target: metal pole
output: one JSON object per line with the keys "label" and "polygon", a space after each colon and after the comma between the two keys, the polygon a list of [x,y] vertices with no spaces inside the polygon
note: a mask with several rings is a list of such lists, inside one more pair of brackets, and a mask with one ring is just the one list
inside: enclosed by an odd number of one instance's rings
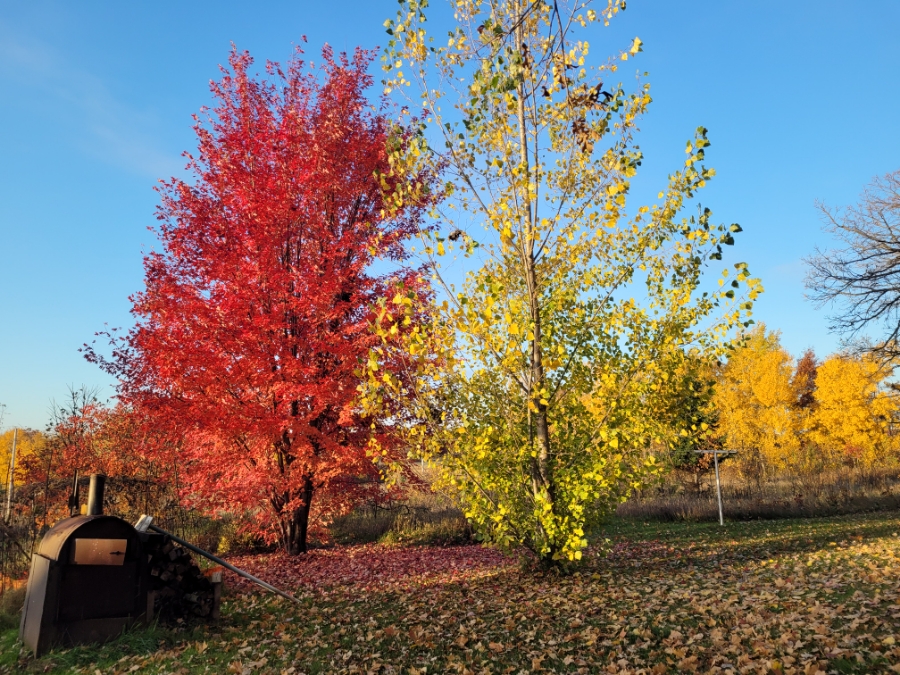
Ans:
{"label": "metal pole", "polygon": [[103,515],[103,507],[104,489],[106,476],[101,474],[91,474],[90,479],[87,507],[87,515]]}
{"label": "metal pole", "polygon": [[11,454],[8,481],[8,487],[7,500],[4,520],[8,522],[11,511],[11,503],[14,486],[14,476],[16,455],[17,433],[17,428],[15,428],[14,433]]}
{"label": "metal pole", "polygon": [[723,510],[721,490],[718,460],[718,454],[716,449],[713,450],[716,481],[718,501],[719,516],[720,526],[724,526]]}
{"label": "metal pole", "polygon": [[69,504],[70,516],[76,516],[79,512],[79,490],[78,488],[79,472],[77,468],[74,473],[72,488],[69,499]]}
{"label": "metal pole", "polygon": [[152,518],[143,514],[134,528],[140,532],[144,532],[149,529],[160,534],[167,535],[173,540],[192,551],[207,558],[249,580],[267,590],[287,599],[299,604],[299,600],[293,596],[232,565],[224,560],[186,541],[167,531],[152,524]]}

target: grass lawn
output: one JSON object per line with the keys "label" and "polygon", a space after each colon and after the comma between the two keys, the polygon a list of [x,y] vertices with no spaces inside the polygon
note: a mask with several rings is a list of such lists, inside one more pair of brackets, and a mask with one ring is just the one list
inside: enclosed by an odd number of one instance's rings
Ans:
{"label": "grass lawn", "polygon": [[0,634],[0,673],[236,673],[530,673],[661,673],[694,672],[773,673],[900,673],[900,512],[848,517],[711,524],[613,522],[605,531],[611,550],[590,554],[580,572],[561,579],[522,572],[516,563],[478,547],[447,549],[387,549],[375,546],[315,552],[306,560],[284,565],[277,556],[261,560],[254,571],[285,583],[303,584],[300,606],[255,593],[229,596],[221,624],[175,630],[158,628],[135,631],[105,646],[57,651],[35,661],[26,657],[15,642],[15,630]]}

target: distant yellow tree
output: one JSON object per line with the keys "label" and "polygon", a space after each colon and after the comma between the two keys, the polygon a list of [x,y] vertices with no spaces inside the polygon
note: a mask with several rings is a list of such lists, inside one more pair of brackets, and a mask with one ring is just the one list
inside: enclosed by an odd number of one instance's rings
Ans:
{"label": "distant yellow tree", "polygon": [[818,406],[816,395],[816,381],[819,363],[812,348],[806,350],[796,362],[795,369],[791,382],[794,399],[792,408],[798,444],[797,453],[790,463],[791,481],[802,485],[806,490],[815,492],[820,486],[823,471],[833,466],[833,459],[830,453],[816,442],[813,432],[815,427],[814,416]]}
{"label": "distant yellow tree", "polygon": [[816,382],[816,408],[812,416],[812,428],[808,436],[825,452],[830,452],[838,460],[848,459],[866,468],[871,468],[882,463],[891,451],[892,439],[888,432],[892,418],[898,409],[896,403],[884,387],[884,380],[890,373],[870,356],[835,355],[818,367]]}
{"label": "distant yellow tree", "polygon": [[753,473],[760,484],[768,467],[783,468],[790,463],[798,448],[798,440],[792,406],[795,396],[791,382],[793,366],[791,355],[781,346],[778,332],[767,332],[764,324],[760,324],[745,336],[745,342],[732,353],[717,382],[713,403],[719,414],[719,433],[725,437],[727,448],[738,450],[746,470]]}
{"label": "distant yellow tree", "polygon": [[[25,474],[23,460],[40,452],[46,441],[46,436],[40,431],[19,428],[16,437],[16,462],[15,485],[23,485],[25,478]],[[8,485],[11,453],[14,433],[14,429],[10,429],[0,434],[0,481],[0,494],[5,494]]]}

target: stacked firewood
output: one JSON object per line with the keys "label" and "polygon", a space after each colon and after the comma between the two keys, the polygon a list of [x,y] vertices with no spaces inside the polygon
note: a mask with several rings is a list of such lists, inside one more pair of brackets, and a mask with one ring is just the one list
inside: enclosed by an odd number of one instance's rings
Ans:
{"label": "stacked firewood", "polygon": [[152,616],[166,622],[170,622],[193,617],[212,619],[218,618],[221,589],[221,573],[208,576],[201,570],[189,552],[165,535],[152,536],[145,546],[145,550],[149,555],[149,575],[148,612],[152,612]]}

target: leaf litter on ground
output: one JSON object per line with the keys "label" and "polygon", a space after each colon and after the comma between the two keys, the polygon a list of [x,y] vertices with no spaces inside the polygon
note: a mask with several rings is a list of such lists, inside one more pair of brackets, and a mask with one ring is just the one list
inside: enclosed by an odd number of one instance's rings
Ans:
{"label": "leaf litter on ground", "polygon": [[579,571],[566,577],[524,571],[515,560],[483,546],[405,549],[373,545],[317,551],[299,560],[276,555],[232,558],[235,563],[298,594],[299,606],[234,584],[221,623],[161,633],[153,646],[135,642],[138,631],[110,646],[57,651],[39,660],[0,661],[0,672],[150,673],[186,675],[190,673],[356,674],[495,673],[771,673],[813,675],[817,673],[900,673],[900,513],[798,521],[731,523],[721,529],[704,524],[614,524],[605,530],[611,546],[592,550]]}
{"label": "leaf litter on ground", "polygon": [[[479,572],[494,571],[516,564],[514,560],[493,549],[479,546],[435,547],[420,546],[399,548],[373,544],[328,549],[314,549],[304,556],[289,556],[281,552],[265,555],[235,556],[230,559],[231,563],[277,586],[281,584],[299,593],[328,591],[336,587],[352,586],[363,592],[407,589],[415,586],[450,582]],[[257,589],[252,583],[229,571],[225,581],[231,586],[250,591]]]}

